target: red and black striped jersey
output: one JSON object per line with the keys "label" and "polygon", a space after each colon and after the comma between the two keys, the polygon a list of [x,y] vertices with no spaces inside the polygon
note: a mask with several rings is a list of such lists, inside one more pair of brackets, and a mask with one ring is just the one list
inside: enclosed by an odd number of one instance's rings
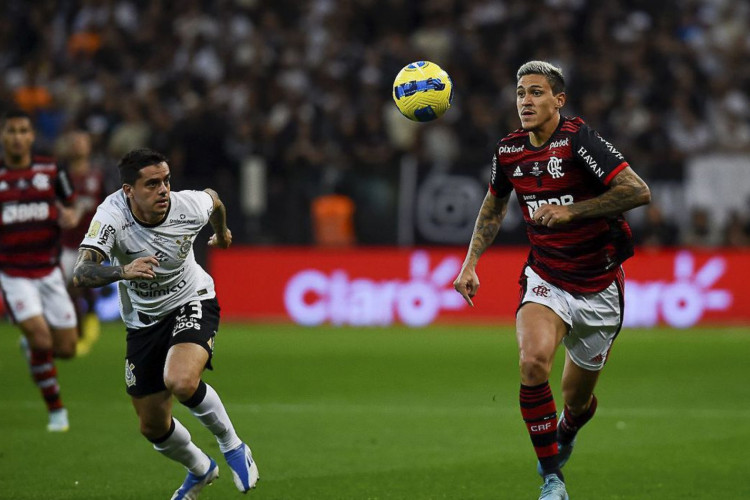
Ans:
{"label": "red and black striped jersey", "polygon": [[77,175],[72,172],[68,172],[69,177],[73,185],[74,190],[76,194],[76,204],[84,212],[78,224],[75,228],[63,230],[61,238],[63,247],[77,250],[87,231],[96,212],[98,205],[102,202],[105,197],[104,179],[102,171],[97,168],[93,168],[90,172],[81,175]]}
{"label": "red and black striped jersey", "polygon": [[14,276],[37,278],[48,274],[59,264],[60,246],[60,229],[57,222],[59,211],[56,204],[57,199],[67,206],[74,200],[74,189],[65,171],[60,169],[54,160],[48,157],[34,156],[31,163],[28,167],[17,169],[8,168],[0,159],[0,270],[9,275]]}
{"label": "red and black striped jersey", "polygon": [[562,117],[558,127],[547,142],[540,147],[531,146],[528,131],[517,130],[499,141],[493,158],[492,175],[489,189],[494,196],[504,197],[514,190],[526,224],[527,233],[531,246],[528,263],[542,278],[571,293],[588,293],[601,291],[613,282],[620,268],[620,264],[633,254],[631,230],[623,216],[580,219],[566,225],[553,228],[533,224],[531,216],[538,207],[545,204],[567,205],[593,198],[605,192],[611,180],[621,171],[629,166],[623,155],[580,118]]}

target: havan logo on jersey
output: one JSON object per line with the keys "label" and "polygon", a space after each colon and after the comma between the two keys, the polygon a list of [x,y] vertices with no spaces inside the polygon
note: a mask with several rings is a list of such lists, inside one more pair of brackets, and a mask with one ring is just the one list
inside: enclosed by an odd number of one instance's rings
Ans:
{"label": "havan logo on jersey", "polygon": [[588,165],[592,172],[600,178],[604,177],[604,171],[599,167],[597,162],[594,158],[588,151],[584,146],[580,146],[577,153],[584,162]]}
{"label": "havan logo on jersey", "polygon": [[2,214],[2,220],[3,224],[25,223],[26,222],[48,220],[50,213],[50,208],[48,203],[44,202],[33,202],[31,203],[10,203],[3,205]]}

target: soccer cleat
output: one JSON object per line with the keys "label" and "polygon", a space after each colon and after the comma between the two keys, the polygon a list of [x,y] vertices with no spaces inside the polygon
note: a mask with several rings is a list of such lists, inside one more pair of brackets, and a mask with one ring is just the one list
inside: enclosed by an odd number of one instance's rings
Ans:
{"label": "soccer cleat", "polygon": [[550,474],[544,477],[544,483],[541,488],[541,492],[539,500],[570,500],[566,490],[564,482],[555,474]]}
{"label": "soccer cleat", "polygon": [[60,409],[49,412],[49,420],[47,426],[47,432],[65,432],[69,430],[69,426],[67,410],[64,408]]}
{"label": "soccer cleat", "polygon": [[232,471],[234,482],[239,491],[244,493],[255,487],[259,477],[258,469],[253,459],[251,451],[247,445],[243,443],[237,448],[228,452],[224,453],[225,458]]}
{"label": "soccer cleat", "polygon": [[171,500],[196,500],[204,486],[211,484],[218,476],[219,474],[218,466],[214,460],[209,457],[210,463],[208,471],[201,476],[197,476],[191,472],[188,473],[181,487],[177,490],[175,492],[171,498]]}

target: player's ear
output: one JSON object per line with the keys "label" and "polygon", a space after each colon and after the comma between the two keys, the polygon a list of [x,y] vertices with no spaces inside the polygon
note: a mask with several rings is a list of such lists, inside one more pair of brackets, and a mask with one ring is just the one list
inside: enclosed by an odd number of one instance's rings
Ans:
{"label": "player's ear", "polygon": [[566,96],[565,92],[561,92],[557,94],[556,93],[555,97],[557,101],[555,107],[558,109],[562,108],[565,105],[566,101]]}
{"label": "player's ear", "polygon": [[124,184],[123,183],[122,188],[124,192],[128,198],[132,198],[132,186],[131,186],[128,184]]}

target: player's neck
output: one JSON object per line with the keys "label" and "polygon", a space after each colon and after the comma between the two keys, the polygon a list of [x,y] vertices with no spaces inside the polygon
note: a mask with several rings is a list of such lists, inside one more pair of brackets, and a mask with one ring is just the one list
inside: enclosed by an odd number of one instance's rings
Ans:
{"label": "player's neck", "polygon": [[556,113],[553,117],[538,128],[529,131],[529,139],[533,147],[539,147],[546,143],[554,133],[560,123],[561,117],[559,113]]}
{"label": "player's neck", "polygon": [[90,164],[87,158],[82,158],[78,159],[71,160],[69,170],[71,174],[78,175],[82,175],[87,174],[90,170]]}
{"label": "player's neck", "polygon": [[4,155],[4,163],[7,168],[15,170],[16,169],[21,169],[29,167],[31,164],[31,153],[24,155]]}

